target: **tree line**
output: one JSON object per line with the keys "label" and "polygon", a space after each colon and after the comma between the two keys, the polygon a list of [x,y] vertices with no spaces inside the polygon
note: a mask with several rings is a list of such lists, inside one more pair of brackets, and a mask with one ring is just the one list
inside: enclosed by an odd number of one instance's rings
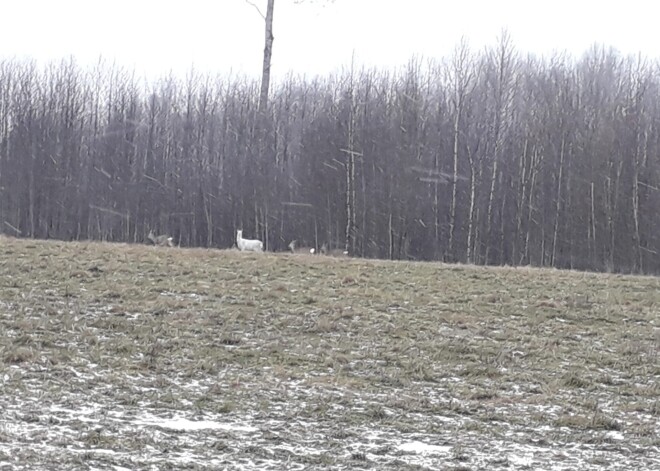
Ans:
{"label": "tree line", "polygon": [[349,69],[324,77],[288,76],[274,85],[268,105],[260,110],[260,83],[241,76],[213,77],[191,72],[184,78],[168,76],[150,83],[117,66],[80,67],[72,59],[43,66],[25,60],[0,60],[0,223],[4,233],[26,237],[144,242],[149,230],[169,233],[183,246],[228,247],[234,243],[236,228],[264,241],[265,250],[284,250],[292,239],[318,247],[324,242],[363,257],[538,266],[643,273],[660,273],[660,190],[660,81],[657,64],[642,57],[627,57],[597,45],[577,60],[560,54],[547,58],[521,55],[505,34],[494,47],[475,52],[462,42],[446,60],[428,61],[414,58],[401,70]]}

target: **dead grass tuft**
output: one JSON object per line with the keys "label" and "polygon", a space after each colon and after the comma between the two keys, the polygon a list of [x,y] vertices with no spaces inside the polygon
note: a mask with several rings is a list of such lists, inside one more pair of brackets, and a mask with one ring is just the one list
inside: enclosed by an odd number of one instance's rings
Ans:
{"label": "dead grass tuft", "polygon": [[10,364],[18,364],[32,362],[38,357],[34,349],[26,347],[18,347],[5,353],[3,359],[5,363]]}
{"label": "dead grass tuft", "polygon": [[573,388],[581,388],[585,389],[590,387],[592,385],[592,381],[584,376],[584,373],[577,371],[571,371],[563,376],[562,381],[562,385],[566,387]]}
{"label": "dead grass tuft", "polygon": [[575,415],[564,415],[559,417],[556,421],[556,426],[575,428],[585,430],[589,429],[596,430],[605,430],[620,431],[624,429],[622,423],[611,418],[600,412],[596,412],[590,416],[574,414]]}

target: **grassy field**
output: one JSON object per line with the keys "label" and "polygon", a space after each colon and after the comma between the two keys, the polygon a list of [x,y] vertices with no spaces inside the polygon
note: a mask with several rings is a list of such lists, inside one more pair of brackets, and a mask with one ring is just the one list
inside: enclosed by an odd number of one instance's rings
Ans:
{"label": "grassy field", "polygon": [[660,279],[521,268],[489,268],[429,263],[413,263],[197,249],[175,249],[135,245],[22,240],[0,237],[0,470],[11,469],[444,469],[467,470],[492,469],[660,469]]}

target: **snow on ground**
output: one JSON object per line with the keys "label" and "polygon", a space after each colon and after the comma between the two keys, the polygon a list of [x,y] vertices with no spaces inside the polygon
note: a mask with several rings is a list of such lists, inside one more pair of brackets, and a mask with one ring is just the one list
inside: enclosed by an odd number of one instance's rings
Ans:
{"label": "snow on ground", "polygon": [[424,455],[441,454],[447,454],[452,450],[452,446],[443,446],[433,445],[417,441],[413,441],[411,442],[407,442],[397,445],[398,449],[405,452],[410,452],[416,454]]}
{"label": "snow on ground", "polygon": [[[299,416],[295,412],[322,400],[321,394],[347,395],[340,387],[327,391],[307,387],[298,379],[279,386],[288,393],[282,395],[281,406],[264,410],[212,413],[201,409],[165,408],[144,408],[139,403],[120,405],[110,400],[97,402],[103,394],[70,391],[58,401],[44,401],[42,396],[26,391],[22,397],[1,398],[0,430],[0,469],[21,469],[21,461],[32,462],[35,470],[56,462],[75,464],[83,460],[92,469],[160,469],[164,467],[194,466],[203,468],[268,469],[322,467],[338,457],[347,468],[351,464],[383,469],[397,469],[404,465],[432,469],[461,464],[474,469],[501,467],[512,470],[537,469],[567,470],[580,469],[600,469],[603,463],[616,463],[622,469],[660,469],[660,452],[643,454],[628,442],[625,433],[612,431],[592,435],[591,443],[579,442],[558,427],[535,428],[522,425],[477,423],[468,417],[454,414],[449,410],[434,415],[416,414],[400,417],[400,411],[392,411],[372,423],[345,423],[345,410],[329,408],[321,421]],[[191,400],[209,390],[211,378],[174,382]],[[362,397],[354,396],[352,413],[359,414],[376,406],[383,398],[383,392],[371,396],[367,393]],[[77,378],[95,376],[76,371],[71,373]]]}
{"label": "snow on ground", "polygon": [[207,420],[192,420],[182,417],[178,417],[167,419],[151,415],[133,421],[134,425],[152,426],[181,431],[214,430],[219,430],[243,432],[255,432],[259,429],[249,426],[223,423]]}

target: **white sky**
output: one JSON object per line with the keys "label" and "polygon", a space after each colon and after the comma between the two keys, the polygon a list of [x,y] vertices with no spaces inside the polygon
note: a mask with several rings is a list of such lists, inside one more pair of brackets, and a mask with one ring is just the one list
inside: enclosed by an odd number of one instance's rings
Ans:
{"label": "white sky", "polygon": [[[438,58],[449,55],[463,35],[474,49],[493,44],[503,28],[507,28],[518,51],[545,54],[566,50],[578,57],[594,43],[612,46],[624,54],[640,52],[651,58],[660,58],[660,28],[657,21],[660,5],[656,0],[357,0],[305,0],[300,5],[291,0],[275,0],[273,71],[275,77],[281,77],[289,71],[310,75],[330,73],[350,64],[353,54],[356,63],[392,68],[405,64],[413,55]],[[40,63],[73,55],[81,65],[104,59],[155,77],[170,73],[184,76],[194,63],[195,70],[214,73],[244,73],[257,76],[260,71],[263,51],[264,22],[253,6],[242,0],[0,0],[0,58],[29,56]],[[252,0],[264,10],[266,0]]]}

